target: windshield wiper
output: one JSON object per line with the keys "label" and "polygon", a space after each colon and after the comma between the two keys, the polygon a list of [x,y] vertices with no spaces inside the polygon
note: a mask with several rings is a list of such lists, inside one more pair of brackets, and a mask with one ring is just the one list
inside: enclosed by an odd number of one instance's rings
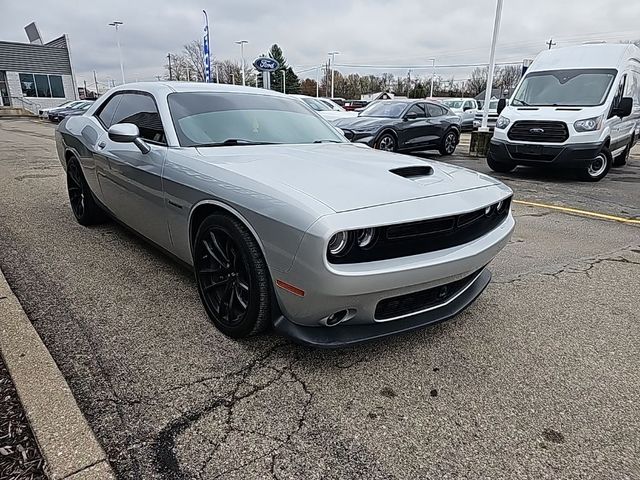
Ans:
{"label": "windshield wiper", "polygon": [[319,140],[314,140],[313,142],[314,144],[321,143],[343,143],[342,141],[333,139],[323,139]]}
{"label": "windshield wiper", "polygon": [[198,147],[215,147],[224,146],[247,145],[266,145],[275,144],[276,142],[255,141],[243,139],[230,138],[223,141],[223,142],[206,143],[195,145]]}

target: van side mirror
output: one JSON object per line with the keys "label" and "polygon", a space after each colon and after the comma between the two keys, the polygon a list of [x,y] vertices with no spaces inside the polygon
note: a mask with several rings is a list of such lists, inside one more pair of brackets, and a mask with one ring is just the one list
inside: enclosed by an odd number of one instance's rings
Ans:
{"label": "van side mirror", "polygon": [[507,105],[506,99],[504,98],[500,98],[497,105],[497,114],[500,115]]}
{"label": "van side mirror", "polygon": [[135,124],[127,123],[120,123],[111,126],[108,130],[109,139],[118,143],[134,143],[139,150],[144,154],[149,153],[151,149],[147,143],[140,137],[139,129]]}
{"label": "van side mirror", "polygon": [[632,112],[633,106],[633,99],[630,97],[623,97],[620,101],[617,107],[614,111],[613,114],[618,116],[622,118],[629,116]]}

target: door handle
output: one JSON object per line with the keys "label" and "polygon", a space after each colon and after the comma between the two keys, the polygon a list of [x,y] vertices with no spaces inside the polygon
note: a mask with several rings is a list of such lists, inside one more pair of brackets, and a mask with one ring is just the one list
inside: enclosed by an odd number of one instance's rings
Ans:
{"label": "door handle", "polygon": [[98,148],[102,149],[106,146],[106,142],[102,141],[100,141],[97,145]]}

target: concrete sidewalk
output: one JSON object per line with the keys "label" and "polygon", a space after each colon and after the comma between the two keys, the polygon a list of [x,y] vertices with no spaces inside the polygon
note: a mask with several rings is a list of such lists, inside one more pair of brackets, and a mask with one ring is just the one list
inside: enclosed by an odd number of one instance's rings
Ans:
{"label": "concrete sidewalk", "polygon": [[87,479],[98,480],[115,478],[107,461],[105,453],[82,414],[63,376],[8,285],[4,276],[0,270],[0,352],[13,381],[42,454],[47,464],[46,472],[51,480],[68,479]]}

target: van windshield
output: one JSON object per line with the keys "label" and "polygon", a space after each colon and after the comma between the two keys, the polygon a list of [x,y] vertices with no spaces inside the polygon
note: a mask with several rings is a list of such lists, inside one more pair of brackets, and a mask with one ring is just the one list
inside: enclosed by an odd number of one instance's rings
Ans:
{"label": "van windshield", "polygon": [[520,85],[511,103],[516,106],[594,106],[603,104],[608,94],[617,73],[615,69],[573,69],[569,70],[558,70],[534,72],[528,73]]}

